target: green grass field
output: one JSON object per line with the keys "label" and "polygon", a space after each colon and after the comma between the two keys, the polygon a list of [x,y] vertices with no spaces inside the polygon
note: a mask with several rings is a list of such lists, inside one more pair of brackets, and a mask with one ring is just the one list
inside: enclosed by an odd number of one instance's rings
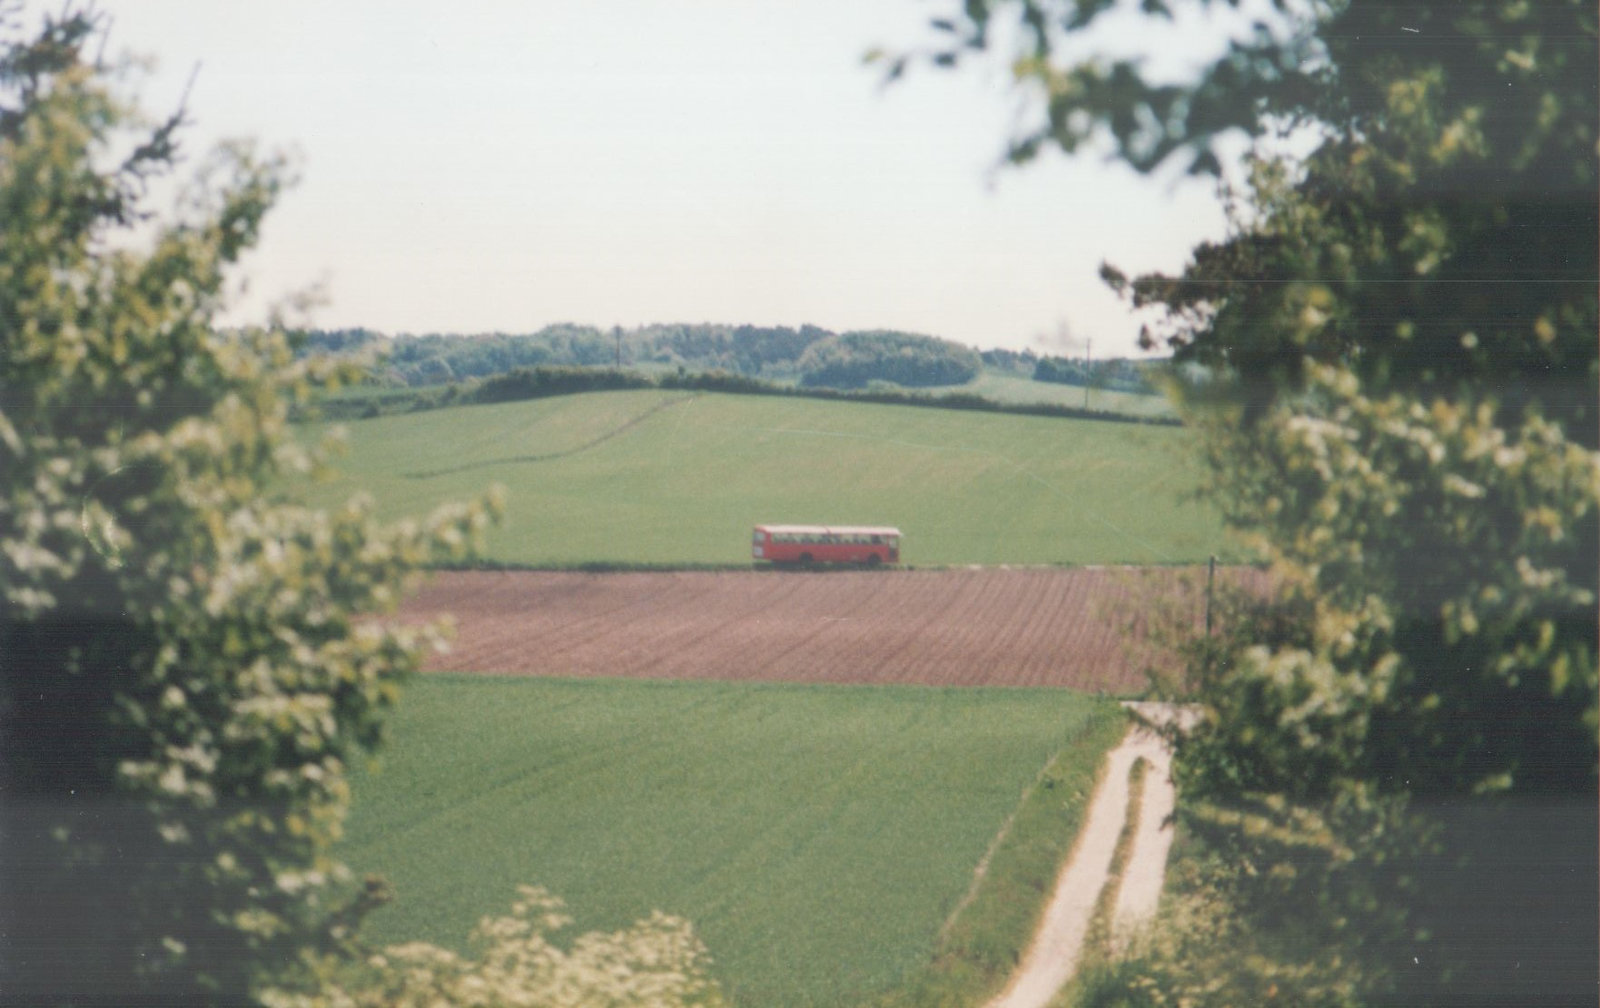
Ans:
{"label": "green grass field", "polygon": [[894,524],[906,533],[902,560],[911,565],[1153,563],[1194,562],[1213,554],[1231,555],[1216,514],[1183,498],[1199,479],[1183,428],[815,400],[650,390],[600,393],[400,415],[350,423],[344,478],[308,491],[314,503],[333,504],[359,489],[372,492],[386,517],[418,514],[443,501],[473,497],[495,482],[508,490],[507,518],[490,539],[490,560],[552,566],[589,563],[722,564],[749,562],[749,527],[758,522]]}
{"label": "green grass field", "polygon": [[[658,908],[690,919],[715,957],[715,974],[738,1006],[851,1005],[926,979],[943,925],[971,885],[974,868],[1026,792],[1062,809],[1085,799],[1100,752],[1121,734],[1122,716],[1114,704],[1061,691],[787,686],[777,685],[429,677],[412,686],[391,722],[392,736],[377,774],[359,773],[342,857],[359,871],[379,871],[393,882],[398,900],[369,920],[367,936],[378,943],[423,939],[458,947],[478,917],[507,907],[518,882],[541,884],[567,899],[581,929],[616,929]],[[1010,892],[986,910],[981,899],[962,916],[1017,912],[1018,897]],[[1041,769],[1064,748],[1073,754],[1046,782],[1060,790],[1040,792]],[[1049,873],[1073,833],[1056,822],[1045,839],[1062,846],[1044,865]],[[1023,885],[1042,901],[1048,878]]]}

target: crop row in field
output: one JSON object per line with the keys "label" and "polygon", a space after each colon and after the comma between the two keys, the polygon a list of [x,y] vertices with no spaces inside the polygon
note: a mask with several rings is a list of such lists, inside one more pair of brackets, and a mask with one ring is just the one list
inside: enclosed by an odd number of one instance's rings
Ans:
{"label": "crop row in field", "polygon": [[[403,611],[408,620],[452,615],[458,628],[453,648],[433,666],[445,670],[550,676],[760,680],[882,684],[1052,686],[1126,695],[1147,687],[1146,669],[1172,673],[1180,666],[1175,644],[1204,627],[1205,573],[1203,568],[1100,569],[988,568],[933,571],[704,571],[595,574],[579,572],[438,572]],[[1235,585],[1259,584],[1263,578],[1251,570],[1227,570],[1219,578]]]}
{"label": "crop row in field", "polygon": [[508,490],[506,521],[491,537],[489,559],[555,567],[590,563],[727,564],[749,561],[749,527],[760,522],[891,524],[905,530],[904,561],[914,565],[998,564],[1176,563],[1228,552],[1217,514],[1185,497],[1198,480],[1185,429],[881,405],[655,390],[598,393],[386,417],[351,423],[343,479],[306,490],[315,503],[330,503],[360,489],[373,493],[386,517],[416,514],[444,501],[473,497],[494,482]]}
{"label": "crop row in field", "polygon": [[690,918],[715,957],[715,974],[738,1006],[850,1005],[892,990],[930,964],[943,926],[967,893],[976,867],[1003,824],[1055,754],[1074,746],[1078,782],[1056,800],[1081,801],[1100,753],[1120,735],[1122,717],[1114,704],[1059,690],[914,689],[761,684],[427,677],[410,691],[392,725],[393,739],[379,773],[358,775],[343,857],[356,868],[390,877],[399,898],[369,921],[368,938],[381,942],[422,939],[458,946],[477,917],[505,906],[518,882],[541,883],[568,899],[580,929],[614,929],[658,909]]}

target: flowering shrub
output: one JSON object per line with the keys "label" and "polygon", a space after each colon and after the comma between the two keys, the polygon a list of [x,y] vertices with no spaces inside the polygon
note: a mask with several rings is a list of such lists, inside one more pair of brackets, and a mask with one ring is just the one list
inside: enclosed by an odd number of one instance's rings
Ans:
{"label": "flowering shrub", "polygon": [[508,916],[483,918],[471,936],[476,956],[464,956],[428,943],[416,942],[388,947],[353,969],[330,963],[323,988],[313,993],[269,992],[262,1001],[269,1008],[605,1008],[716,1008],[723,1003],[717,988],[707,977],[708,956],[686,921],[657,913],[621,932],[581,934],[565,951],[551,941],[553,934],[570,925],[560,900],[540,888],[522,886]]}
{"label": "flowering shrub", "polygon": [[161,225],[143,207],[148,181],[171,168],[180,116],[146,128],[109,93],[106,68],[84,57],[98,30],[89,15],[69,13],[30,37],[0,41],[0,585],[0,793],[6,801],[0,883],[0,986],[7,1003],[158,1005],[712,1005],[703,951],[683,922],[657,916],[617,935],[587,935],[562,952],[545,937],[566,922],[552,897],[526,889],[510,916],[483,921],[478,960],[423,945],[400,946],[355,967],[357,924],[382,891],[358,886],[332,854],[349,800],[346,767],[380,741],[383,715],[439,630],[383,621],[424,563],[467,559],[499,505],[493,491],[479,504],[444,507],[425,521],[378,526],[364,498],[328,514],[286,500],[282,487],[323,467],[324,450],[303,448],[288,425],[289,404],[346,374],[340,364],[296,359],[280,334],[214,330],[229,268],[254,241],[286,169],[239,146],[220,152],[177,222]]}
{"label": "flowering shrub", "polygon": [[1301,798],[1325,794],[1341,779],[1387,780],[1397,774],[1411,792],[1581,789],[1592,776],[1597,692],[1591,623],[1596,600],[1580,544],[1600,502],[1600,460],[1535,409],[1508,421],[1489,398],[1456,397],[1424,403],[1403,394],[1367,396],[1355,375],[1334,366],[1314,365],[1304,395],[1281,406],[1248,432],[1219,423],[1207,431],[1217,471],[1227,473],[1214,489],[1232,514],[1251,516],[1254,543],[1270,559],[1289,606],[1301,609],[1305,635],[1294,643],[1246,642],[1222,662],[1199,668],[1208,714],[1190,749],[1230,747],[1254,768],[1253,785]]}

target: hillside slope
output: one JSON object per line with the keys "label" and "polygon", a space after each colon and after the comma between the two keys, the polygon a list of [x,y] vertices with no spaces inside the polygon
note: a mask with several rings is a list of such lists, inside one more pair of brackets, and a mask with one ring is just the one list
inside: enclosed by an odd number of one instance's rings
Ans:
{"label": "hillside slope", "polygon": [[491,537],[490,558],[507,563],[559,566],[587,564],[737,564],[749,561],[749,526],[759,522],[873,523],[898,525],[906,534],[903,560],[911,565],[1189,563],[1227,550],[1219,519],[1208,509],[1185,499],[1199,479],[1184,429],[850,403],[640,389],[441,410],[352,422],[343,479],[305,490],[318,504],[334,503],[361,489],[374,494],[384,516],[417,515],[440,502],[477,495],[493,482],[505,486],[509,505],[504,525]]}

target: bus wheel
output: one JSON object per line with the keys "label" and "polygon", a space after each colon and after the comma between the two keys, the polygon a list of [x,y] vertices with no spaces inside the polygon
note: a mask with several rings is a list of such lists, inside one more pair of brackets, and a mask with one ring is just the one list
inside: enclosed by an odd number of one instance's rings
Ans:
{"label": "bus wheel", "polygon": [[881,561],[881,557],[877,554],[870,554],[867,558],[865,562],[868,567],[875,567],[880,565]]}
{"label": "bus wheel", "polygon": [[799,555],[799,563],[803,565],[810,565],[813,561],[813,556],[807,552]]}

